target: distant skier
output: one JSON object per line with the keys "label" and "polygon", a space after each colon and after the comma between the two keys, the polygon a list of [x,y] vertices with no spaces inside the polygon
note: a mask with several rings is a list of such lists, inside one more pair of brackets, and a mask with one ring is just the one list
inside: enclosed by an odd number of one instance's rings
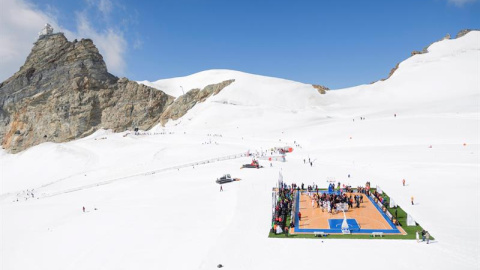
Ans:
{"label": "distant skier", "polygon": [[411,200],[411,204],[414,205],[414,197],[412,195]]}
{"label": "distant skier", "polygon": [[221,184],[220,188],[220,192],[223,192],[223,188]]}
{"label": "distant skier", "polygon": [[85,214],[85,207],[83,207],[83,211]]}
{"label": "distant skier", "polygon": [[394,115],[395,119],[397,115],[396,116],[396,112]]}
{"label": "distant skier", "polygon": [[404,178],[402,182],[403,184],[403,186],[405,186],[405,182],[406,182]]}

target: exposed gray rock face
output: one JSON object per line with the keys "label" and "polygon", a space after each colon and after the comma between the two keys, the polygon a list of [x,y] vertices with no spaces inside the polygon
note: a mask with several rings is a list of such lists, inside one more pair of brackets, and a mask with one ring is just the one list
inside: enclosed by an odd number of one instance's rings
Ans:
{"label": "exposed gray rock face", "polygon": [[167,108],[163,114],[161,118],[161,123],[164,124],[170,119],[174,120],[178,119],[184,115],[192,108],[198,103],[202,103],[209,97],[213,95],[217,95],[223,89],[235,81],[234,79],[215,84],[209,85],[201,90],[197,88],[189,91],[185,94],[177,98],[172,105]]}
{"label": "exposed gray rock face", "polygon": [[105,63],[91,39],[69,42],[62,33],[41,36],[34,46],[24,65],[11,77],[0,84],[0,137],[3,148],[15,153],[43,142],[63,142],[86,136],[101,128],[111,129],[121,131],[136,127],[147,129],[158,123],[164,110],[173,102],[174,98],[156,89],[142,85],[124,78],[120,79],[108,73]]}
{"label": "exposed gray rock face", "polygon": [[464,29],[460,31],[459,31],[456,36],[455,38],[459,38],[462,37],[468,33],[472,31],[480,31],[480,29]]}
{"label": "exposed gray rock face", "polygon": [[425,48],[421,51],[419,51],[415,50],[411,52],[411,56],[413,56],[419,54],[427,53],[429,51]]}
{"label": "exposed gray rock face", "polygon": [[321,85],[317,85],[313,84],[311,85],[321,94],[326,94],[326,91],[330,90],[329,88]]}

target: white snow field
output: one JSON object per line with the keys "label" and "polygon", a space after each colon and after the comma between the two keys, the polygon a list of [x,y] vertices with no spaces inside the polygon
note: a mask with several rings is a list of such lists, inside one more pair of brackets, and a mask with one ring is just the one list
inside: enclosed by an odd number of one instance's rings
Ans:
{"label": "white snow field", "polygon": [[[444,40],[430,45],[428,54],[416,55],[401,63],[394,75],[386,81],[320,94],[310,85],[227,70],[204,71],[187,77],[156,81],[153,85],[178,97],[181,85],[185,90],[231,79],[237,80],[217,95],[196,106],[181,119],[152,129],[145,135],[100,131],[86,138],[62,144],[45,143],[15,155],[0,151],[0,243],[0,269],[216,269],[219,263],[226,269],[332,269],[336,268],[375,269],[479,269],[480,166],[479,162],[480,32],[476,31],[456,40]],[[280,170],[286,182],[314,184],[327,188],[327,178],[357,186],[369,181],[386,192],[436,239],[428,245],[407,240],[268,239],[271,220],[271,191],[277,181]],[[241,165],[251,161],[246,157],[216,161],[218,157],[265,150],[277,146],[294,146],[294,141],[299,144],[284,162],[260,162],[264,169],[240,169]],[[242,181],[225,184],[221,193],[215,179],[228,172]],[[206,160],[210,163],[177,168],[182,165]],[[315,160],[312,168],[304,164],[303,158]],[[415,205],[410,204],[410,196],[415,196]],[[407,186],[402,186],[402,179],[406,179]]]}

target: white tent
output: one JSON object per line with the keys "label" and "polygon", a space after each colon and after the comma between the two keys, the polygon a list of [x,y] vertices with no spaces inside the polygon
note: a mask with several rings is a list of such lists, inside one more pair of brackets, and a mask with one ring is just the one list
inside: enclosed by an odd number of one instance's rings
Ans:
{"label": "white tent", "polygon": [[407,226],[416,226],[416,223],[412,216],[409,214],[407,214]]}
{"label": "white tent", "polygon": [[397,205],[393,199],[391,197],[390,200],[389,206],[390,208],[394,208],[398,206]]}

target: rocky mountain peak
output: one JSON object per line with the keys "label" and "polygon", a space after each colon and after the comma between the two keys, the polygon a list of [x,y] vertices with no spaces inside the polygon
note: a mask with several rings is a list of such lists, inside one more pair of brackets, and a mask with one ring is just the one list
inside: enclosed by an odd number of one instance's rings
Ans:
{"label": "rocky mountain peak", "polygon": [[158,90],[124,79],[120,83],[118,78],[108,73],[105,62],[91,39],[69,42],[62,32],[40,35],[21,69],[0,85],[0,136],[2,147],[12,152],[17,152],[43,142],[63,142],[86,136],[102,127],[119,131],[136,127],[146,128],[156,124],[166,106],[172,102],[173,98]]}
{"label": "rocky mountain peak", "polygon": [[184,114],[198,102],[203,102],[209,95],[217,93],[234,81],[225,82],[206,87],[205,91],[197,91],[186,93],[194,99],[187,102],[174,102],[175,98],[159,90],[131,81],[126,78],[119,78],[107,72],[107,67],[101,55],[91,39],[69,42],[63,33],[53,33],[52,29],[44,29],[35,43],[23,66],[12,76],[0,84],[0,138],[3,148],[11,152],[16,153],[43,142],[64,142],[84,137],[102,128],[111,129],[117,132],[136,128],[148,129],[159,123],[165,123],[171,119],[176,119]]}

